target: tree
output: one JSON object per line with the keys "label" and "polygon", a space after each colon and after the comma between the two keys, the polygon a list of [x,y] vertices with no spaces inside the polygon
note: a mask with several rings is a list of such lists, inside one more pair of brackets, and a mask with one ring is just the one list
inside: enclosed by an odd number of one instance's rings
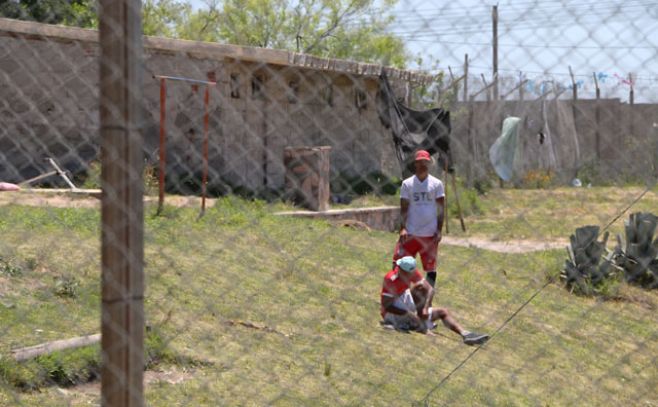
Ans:
{"label": "tree", "polygon": [[[208,13],[212,13],[214,20],[207,28],[216,32],[218,39],[230,43],[263,47],[285,49],[331,58],[351,59],[392,65],[403,67],[408,57],[402,40],[387,32],[386,29],[394,19],[390,16],[382,16],[381,10],[374,6],[375,0],[225,0],[221,2],[213,0],[208,3]],[[393,6],[398,0],[384,0],[379,2],[382,9]]]}
{"label": "tree", "polygon": [[0,16],[10,18],[25,20],[42,22],[52,24],[60,24],[77,26],[90,28],[97,26],[97,10],[96,1],[92,0],[50,0],[46,1],[38,0],[0,0]]}
{"label": "tree", "polygon": [[[193,12],[187,0],[146,0],[144,4],[143,24],[145,34],[204,41],[222,42],[241,45],[290,50],[331,58],[351,59],[403,67],[408,58],[403,41],[386,31],[394,17],[382,17],[381,11],[374,6],[374,0],[207,0],[207,7]],[[385,0],[378,2],[382,8],[393,6],[397,0]]]}
{"label": "tree", "polygon": [[188,24],[192,10],[190,3],[185,1],[167,0],[145,0],[142,5],[142,17],[143,33],[147,35],[167,37],[173,38],[180,37],[179,32],[182,28]]}
{"label": "tree", "polygon": [[[194,11],[189,0],[143,0],[143,34],[158,36],[290,50],[330,58],[350,59],[400,67],[404,67],[409,57],[403,41],[386,30],[395,18],[381,11],[393,6],[398,0],[206,0],[207,7]],[[97,0],[0,0],[0,16],[57,24],[91,27],[97,27]]]}

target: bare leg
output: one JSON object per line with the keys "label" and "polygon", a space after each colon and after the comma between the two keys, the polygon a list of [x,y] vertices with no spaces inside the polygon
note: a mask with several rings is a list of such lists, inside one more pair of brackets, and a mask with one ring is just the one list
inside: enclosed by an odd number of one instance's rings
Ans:
{"label": "bare leg", "polygon": [[433,308],[431,318],[433,322],[440,318],[444,325],[457,334],[462,335],[465,330],[456,322],[447,309],[443,308]]}

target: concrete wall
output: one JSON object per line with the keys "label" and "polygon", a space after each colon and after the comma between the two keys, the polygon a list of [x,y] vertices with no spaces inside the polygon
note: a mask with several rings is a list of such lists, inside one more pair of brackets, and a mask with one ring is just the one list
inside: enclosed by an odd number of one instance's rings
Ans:
{"label": "concrete wall", "polygon": [[[378,171],[399,175],[390,132],[381,126],[375,105],[379,68],[347,61],[325,61],[286,52],[163,39],[147,38],[145,45],[144,83],[145,153],[151,163],[157,163],[160,110],[160,85],[153,75],[181,76],[198,79],[216,78],[217,86],[210,89],[210,186],[228,185],[256,191],[281,188],[284,183],[283,148],[290,146],[331,146],[332,175],[344,173],[355,175]],[[98,156],[100,142],[98,138],[98,48],[96,31],[57,27],[0,19],[0,90],[3,96],[0,106],[0,180],[17,182],[38,174],[46,169],[42,157],[51,156],[72,172],[82,169]],[[196,87],[188,83],[167,81],[167,175],[200,180],[203,123],[203,85]],[[413,73],[391,70],[392,81],[414,79]],[[262,93],[254,92],[255,77],[262,81]],[[366,96],[357,104],[357,92]]]}
{"label": "concrete wall", "polygon": [[[642,104],[631,105],[623,104],[618,99],[600,100],[579,100],[575,104],[569,100],[550,100],[546,101],[546,121],[543,114],[542,100],[521,101],[473,102],[469,113],[469,104],[461,103],[456,106],[452,115],[453,122],[452,145],[458,170],[472,178],[494,172],[488,157],[488,150],[500,134],[504,117],[515,116],[522,119],[519,136],[522,154],[521,172],[551,169],[562,182],[567,182],[592,166],[596,166],[600,174],[613,180],[633,178],[646,180],[653,173],[658,154],[658,135],[653,123],[658,123],[658,105]],[[540,131],[551,137],[540,144],[538,135]],[[469,115],[472,115],[471,128],[469,134]],[[599,117],[597,126],[597,108]],[[546,131],[546,122],[550,133]]]}
{"label": "concrete wall", "polygon": [[[288,147],[331,145],[331,172],[334,177],[340,174],[356,175],[379,171],[399,177],[400,169],[394,153],[391,132],[380,125],[375,105],[378,74],[382,67],[345,61],[332,61],[282,51],[146,37],[144,75],[145,156],[153,164],[157,163],[159,124],[159,83],[152,75],[172,75],[199,79],[216,78],[217,82],[210,95],[210,187],[242,187],[254,191],[279,190],[284,184],[283,148]],[[0,19],[0,160],[0,181],[18,182],[48,170],[42,157],[53,156],[69,171],[84,169],[89,162],[98,158],[98,33],[93,31]],[[504,117],[512,115],[522,117],[521,139],[524,159],[521,166],[523,171],[552,169],[564,182],[569,180],[594,160],[611,178],[633,176],[644,178],[656,161],[656,132],[651,125],[658,120],[658,105],[625,105],[616,100],[600,100],[597,148],[596,101],[580,100],[573,109],[572,102],[563,100],[546,105],[552,145],[538,143],[537,133],[544,128],[541,100],[473,103],[470,137],[468,104],[460,103],[452,108],[452,143],[458,171],[472,178],[491,172],[487,151],[499,134]],[[203,123],[203,90],[181,82],[167,82],[167,174],[200,182]],[[428,77],[415,72],[386,69],[398,95],[404,95],[405,82],[427,83]],[[263,95],[254,95],[252,79],[261,78]],[[366,95],[357,104],[358,94]]]}

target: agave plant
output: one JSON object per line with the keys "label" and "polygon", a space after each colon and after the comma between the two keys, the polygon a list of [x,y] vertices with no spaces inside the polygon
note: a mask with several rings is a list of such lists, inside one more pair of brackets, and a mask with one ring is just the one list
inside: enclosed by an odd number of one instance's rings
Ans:
{"label": "agave plant", "polygon": [[616,264],[624,269],[624,275],[627,282],[639,285],[645,288],[658,288],[658,235],[654,238],[658,224],[658,217],[651,213],[638,212],[630,215],[629,220],[625,221],[625,233],[626,237],[624,245],[620,236],[617,235],[617,246],[615,249],[615,260]]}
{"label": "agave plant", "polygon": [[560,276],[570,291],[585,295],[595,295],[606,281],[616,276],[619,269],[612,261],[614,252],[608,252],[606,246],[609,234],[605,233],[602,241],[598,241],[600,230],[598,226],[585,226],[576,229],[575,234],[570,235],[570,244],[568,248],[569,258],[565,263],[565,267],[562,271]]}

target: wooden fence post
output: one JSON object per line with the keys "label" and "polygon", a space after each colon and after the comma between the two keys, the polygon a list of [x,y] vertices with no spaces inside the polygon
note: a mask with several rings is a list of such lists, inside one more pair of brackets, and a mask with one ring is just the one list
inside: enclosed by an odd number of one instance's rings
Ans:
{"label": "wooden fence post", "polygon": [[600,90],[596,73],[593,73],[594,83],[595,81],[596,93],[595,118],[595,138],[596,156],[597,162],[601,157],[600,134]]}
{"label": "wooden fence post", "polygon": [[143,183],[142,179],[143,157],[143,122],[141,118],[142,102],[142,51],[141,2],[137,0],[100,0],[100,120],[102,176],[102,292],[101,331],[102,337],[101,404],[108,407],[143,407],[143,379],[144,361],[143,350],[144,322],[143,299]]}

